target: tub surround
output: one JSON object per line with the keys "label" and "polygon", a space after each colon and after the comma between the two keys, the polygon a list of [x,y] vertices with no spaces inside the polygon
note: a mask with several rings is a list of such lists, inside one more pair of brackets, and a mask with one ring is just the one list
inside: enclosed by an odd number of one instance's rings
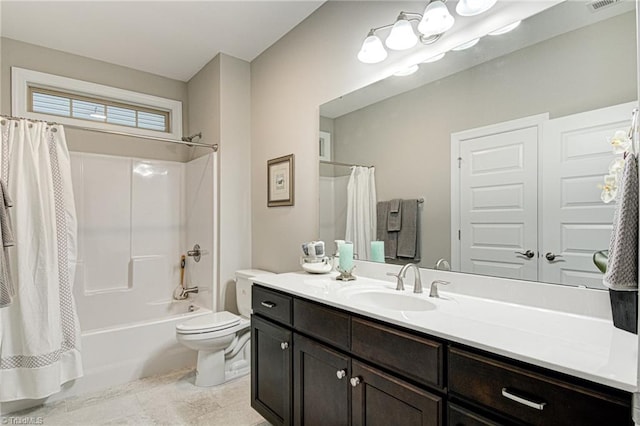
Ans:
{"label": "tub surround", "polygon": [[[422,298],[434,304],[436,309],[425,311],[402,311],[367,307],[355,301],[352,293],[364,288],[375,289],[395,293],[395,277],[380,279],[359,277],[359,281],[344,283],[335,280],[336,274],[312,275],[300,272],[254,277],[254,283],[357,314],[464,345],[628,392],[637,391],[637,343],[635,335],[615,328],[606,314],[607,292],[506,280],[439,271],[420,270],[426,291],[420,295],[414,295],[410,286],[402,293]],[[451,286],[440,288],[441,299],[429,298],[427,286],[436,278],[451,281]],[[361,273],[368,269],[369,275],[380,276],[383,270],[397,272],[396,267],[357,262]],[[537,295],[532,304],[518,298],[514,286],[522,286],[523,294]],[[413,283],[410,273],[406,283]],[[499,294],[501,301],[491,297]],[[533,292],[531,285],[535,285],[537,292]],[[481,292],[487,296],[478,297]]]}

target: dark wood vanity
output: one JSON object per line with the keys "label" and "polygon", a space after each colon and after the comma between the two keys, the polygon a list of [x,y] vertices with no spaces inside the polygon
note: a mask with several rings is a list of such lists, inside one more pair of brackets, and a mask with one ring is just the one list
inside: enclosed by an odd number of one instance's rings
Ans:
{"label": "dark wood vanity", "polygon": [[252,366],[251,405],[273,425],[457,425],[632,425],[630,393],[467,347],[254,284],[252,292]]}

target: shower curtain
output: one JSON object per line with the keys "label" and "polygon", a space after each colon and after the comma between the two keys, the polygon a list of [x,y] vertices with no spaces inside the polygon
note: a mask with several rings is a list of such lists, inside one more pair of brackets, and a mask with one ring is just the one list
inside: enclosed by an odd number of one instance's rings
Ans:
{"label": "shower curtain", "polygon": [[347,213],[346,234],[345,239],[354,243],[354,254],[357,254],[357,258],[363,260],[369,260],[371,253],[371,241],[376,239],[376,202],[375,169],[372,167],[353,166],[347,188]]}
{"label": "shower curtain", "polygon": [[82,375],[80,351],[80,331],[72,289],[75,273],[77,222],[71,182],[70,160],[62,125],[49,126],[45,123],[0,118],[2,137],[0,149],[0,177],[6,184],[14,204],[12,214],[15,245],[9,249],[9,265],[16,291],[13,304],[0,310],[0,402],[24,399],[39,399],[60,391],[61,385]]}

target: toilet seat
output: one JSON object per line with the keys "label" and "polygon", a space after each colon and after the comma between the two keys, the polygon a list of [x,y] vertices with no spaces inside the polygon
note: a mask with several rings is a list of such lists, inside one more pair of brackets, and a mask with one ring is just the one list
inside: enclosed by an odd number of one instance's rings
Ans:
{"label": "toilet seat", "polygon": [[218,332],[226,330],[230,333],[232,328],[235,329],[241,322],[242,318],[239,316],[226,311],[197,316],[197,317],[176,325],[176,332],[179,334],[197,334]]}

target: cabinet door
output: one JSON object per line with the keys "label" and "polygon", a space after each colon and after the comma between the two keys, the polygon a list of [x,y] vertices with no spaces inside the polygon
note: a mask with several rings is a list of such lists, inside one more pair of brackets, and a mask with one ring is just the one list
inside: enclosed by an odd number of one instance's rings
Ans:
{"label": "cabinet door", "polygon": [[273,425],[291,425],[291,419],[292,383],[291,342],[292,333],[286,329],[252,315],[251,346],[252,351],[251,362],[251,406]]}
{"label": "cabinet door", "polygon": [[294,424],[307,426],[324,425],[338,426],[343,425],[349,425],[350,406],[351,402],[349,380],[349,357],[311,340],[294,333]]}
{"label": "cabinet door", "polygon": [[352,372],[350,381],[352,388],[352,417],[353,425],[382,426],[392,425],[415,426],[431,426],[442,425],[442,398],[381,372],[355,360],[352,360]]}

